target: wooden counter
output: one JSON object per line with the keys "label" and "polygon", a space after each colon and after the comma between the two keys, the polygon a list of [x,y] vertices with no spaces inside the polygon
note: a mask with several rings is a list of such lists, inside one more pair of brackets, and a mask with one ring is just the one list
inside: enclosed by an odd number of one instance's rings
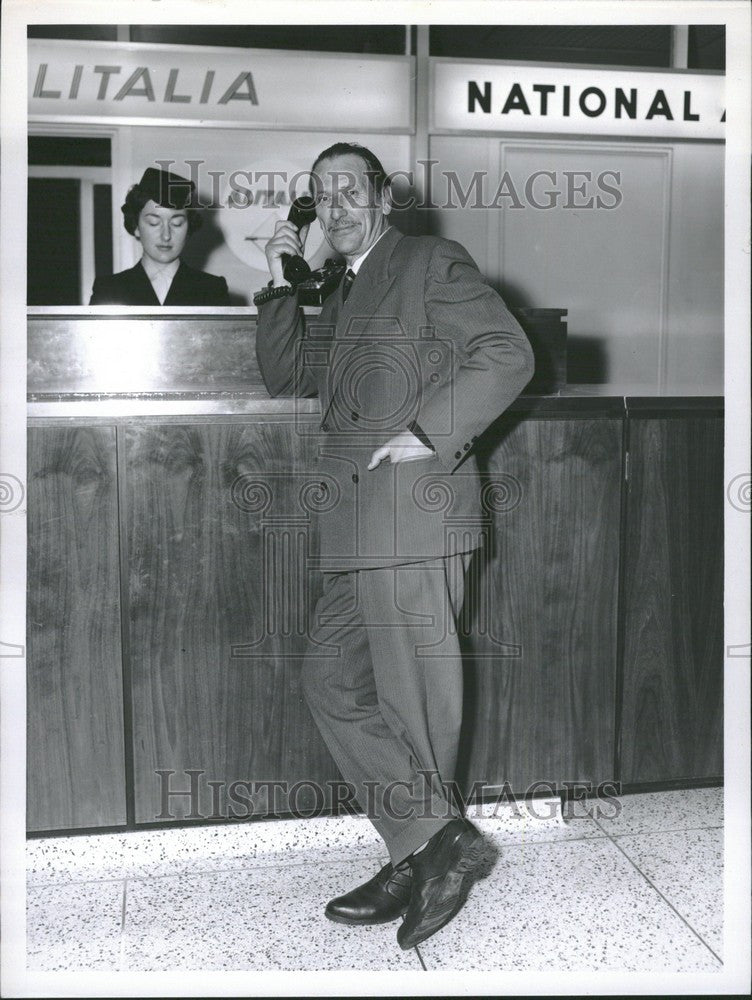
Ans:
{"label": "wooden counter", "polygon": [[[181,319],[184,341],[173,330],[170,350],[143,337],[143,321],[119,318],[122,354],[107,387],[86,360],[96,359],[102,323],[87,327],[72,366],[67,320],[50,317],[30,321],[28,697],[29,711],[29,831],[101,829],[228,816],[227,788],[234,781],[328,782],[339,776],[301,697],[299,678],[307,618],[320,592],[320,577],[305,567],[318,550],[315,528],[302,497],[313,476],[317,400],[268,399],[254,367],[252,317],[227,318],[224,344],[206,335],[207,318]],[[473,564],[461,627],[466,663],[465,725],[459,775],[466,788],[478,781],[526,793],[534,783],[621,781],[625,786],[720,780],[722,772],[722,668],[723,400],[704,396],[646,397],[573,388],[565,396],[522,397],[479,440],[480,468],[494,498],[490,546]],[[122,337],[131,329],[130,350],[144,345],[167,366],[160,380],[134,388],[142,358],[129,358]],[[312,789],[300,786],[291,803],[304,810],[317,804]],[[164,802],[166,771],[173,791],[194,788],[195,795]],[[208,386],[199,369],[212,349],[216,360]],[[270,812],[262,795],[253,815]],[[283,794],[277,809],[291,808]]]}

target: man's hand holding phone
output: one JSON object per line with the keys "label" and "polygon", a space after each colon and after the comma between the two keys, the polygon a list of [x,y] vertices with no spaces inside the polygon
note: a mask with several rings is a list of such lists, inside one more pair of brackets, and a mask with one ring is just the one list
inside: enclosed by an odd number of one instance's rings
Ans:
{"label": "man's hand holding phone", "polygon": [[290,220],[281,220],[276,223],[273,237],[268,240],[265,249],[265,253],[274,288],[291,284],[283,276],[284,263],[281,255],[303,257],[305,242],[309,226],[305,225],[299,230]]}

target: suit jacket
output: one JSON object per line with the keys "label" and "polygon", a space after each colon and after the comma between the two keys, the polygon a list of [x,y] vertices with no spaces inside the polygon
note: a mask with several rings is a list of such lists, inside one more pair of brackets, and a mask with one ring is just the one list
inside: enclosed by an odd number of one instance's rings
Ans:
{"label": "suit jacket", "polygon": [[[89,305],[139,305],[160,306],[160,302],[145,271],[140,262],[131,268],[116,274],[95,278]],[[229,306],[229,294],[225,279],[190,267],[181,261],[164,302],[165,306],[185,305],[190,306]]]}
{"label": "suit jacket", "polygon": [[[317,512],[320,531],[320,569],[338,571],[415,562],[471,550],[481,543],[489,516],[482,504],[473,445],[479,435],[519,394],[534,373],[533,353],[526,336],[497,293],[487,285],[470,256],[459,243],[435,237],[406,237],[393,227],[379,240],[362,265],[345,304],[339,287],[325,300],[320,315],[306,323],[292,295],[260,306],[255,347],[262,376],[271,395],[319,396],[322,420],[317,432],[317,484],[307,503]],[[429,458],[391,464],[387,459],[371,472],[366,468],[373,450],[415,421],[436,450]],[[300,433],[312,425],[298,421]]]}

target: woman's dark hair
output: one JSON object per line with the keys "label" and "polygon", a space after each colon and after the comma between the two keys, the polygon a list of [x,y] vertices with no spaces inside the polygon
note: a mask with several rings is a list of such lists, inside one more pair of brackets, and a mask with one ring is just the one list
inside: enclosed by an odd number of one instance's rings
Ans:
{"label": "woman's dark hair", "polygon": [[379,158],[368,148],[357,143],[345,142],[337,142],[320,153],[315,160],[311,169],[311,175],[315,175],[316,168],[322,160],[345,155],[355,155],[361,158],[366,164],[366,174],[370,179],[376,195],[380,196],[384,187],[389,185],[390,180]]}
{"label": "woman's dark hair", "polygon": [[[133,236],[135,232],[141,212],[147,203],[154,198],[153,192],[145,191],[139,184],[135,184],[129,190],[121,209],[123,216],[124,227],[129,234]],[[199,210],[193,207],[185,206],[182,210],[186,212],[189,235],[201,227],[202,221]]]}

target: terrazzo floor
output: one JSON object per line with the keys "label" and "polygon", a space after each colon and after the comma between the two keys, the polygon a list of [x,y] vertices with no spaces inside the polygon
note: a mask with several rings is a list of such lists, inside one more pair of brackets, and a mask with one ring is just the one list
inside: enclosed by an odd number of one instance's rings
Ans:
{"label": "terrazzo floor", "polygon": [[560,808],[558,801],[536,802],[534,816],[526,805],[468,813],[492,844],[497,856],[472,888],[466,906],[450,924],[417,948],[403,953],[396,942],[396,924],[358,928],[331,923],[322,916],[326,900],[368,879],[385,861],[383,847],[367,820],[360,817],[323,818],[29,841],[27,849],[27,964],[29,971],[288,970],[500,970],[719,971],[722,967],[723,789],[700,789],[625,796],[594,815],[592,802]]}

